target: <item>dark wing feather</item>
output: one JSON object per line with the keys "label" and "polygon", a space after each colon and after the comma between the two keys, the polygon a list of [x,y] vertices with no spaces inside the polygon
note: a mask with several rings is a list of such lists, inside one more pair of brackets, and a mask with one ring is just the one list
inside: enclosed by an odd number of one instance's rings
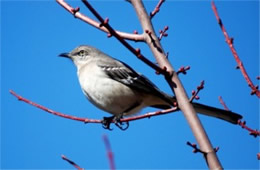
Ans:
{"label": "dark wing feather", "polygon": [[140,91],[144,93],[151,94],[155,95],[159,97],[165,101],[170,104],[172,104],[172,100],[170,99],[171,97],[166,94],[165,94],[158,89],[153,83],[144,76],[138,73],[131,68],[131,67],[124,63],[118,61],[118,63],[116,64],[114,63],[110,65],[99,65],[106,73],[110,78],[130,87],[138,91]]}

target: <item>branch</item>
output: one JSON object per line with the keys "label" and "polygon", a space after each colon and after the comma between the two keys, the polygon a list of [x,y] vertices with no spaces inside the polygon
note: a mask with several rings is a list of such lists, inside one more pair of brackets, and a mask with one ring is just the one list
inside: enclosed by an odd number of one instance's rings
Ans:
{"label": "branch", "polygon": [[169,28],[168,26],[165,26],[163,30],[159,30],[160,35],[159,36],[158,38],[161,42],[161,40],[163,37],[167,37],[168,35],[168,33],[166,33]]}
{"label": "branch", "polygon": [[89,9],[98,19],[101,23],[101,26],[105,26],[108,30],[110,34],[114,36],[135,55],[154,69],[155,69],[157,73],[162,73],[167,81],[173,92],[174,92],[178,102],[178,108],[180,108],[188,122],[201,148],[209,153],[206,158],[209,168],[214,169],[223,169],[217,157],[215,152],[213,152],[213,148],[203,127],[193,107],[189,101],[188,97],[182,84],[173,68],[167,59],[159,40],[154,31],[150,18],[147,13],[145,9],[141,0],[132,0],[131,3],[136,11],[137,15],[142,26],[143,30],[146,34],[144,34],[144,39],[154,55],[160,67],[154,64],[143,56],[140,52],[140,50],[136,50],[127,43],[112,29],[108,23],[108,19],[104,20],[94,9],[86,0],[82,0],[83,2]]}
{"label": "branch", "polygon": [[192,96],[189,100],[191,103],[194,99],[199,100],[199,98],[198,93],[204,88],[204,84],[205,84],[204,80],[202,81],[201,82],[199,86],[197,86],[197,90],[195,91],[196,90],[192,90]]}
{"label": "branch", "polygon": [[109,160],[110,170],[115,170],[115,166],[113,152],[112,152],[110,143],[108,139],[107,135],[103,135],[103,139],[105,146],[107,154],[108,160]]}
{"label": "branch", "polygon": [[[40,105],[25,98],[19,95],[12,90],[10,90],[10,93],[14,96],[20,101],[22,101],[40,109],[56,116],[62,117],[68,119],[74,120],[86,123],[102,123],[103,120],[96,119],[82,118],[74,116],[61,113],[50,109],[44,106]],[[152,112],[146,113],[146,114],[129,117],[120,119],[121,122],[128,122],[137,120],[146,118],[150,118],[156,116],[162,115],[174,112],[180,110],[176,107],[174,107],[172,108],[163,110]],[[111,123],[115,123],[114,121]]]}
{"label": "branch", "polygon": [[187,71],[190,70],[190,66],[185,66],[187,67],[181,66],[177,72],[178,75],[181,73],[185,75],[186,73],[187,75]]}
{"label": "branch", "polygon": [[[109,31],[104,27],[100,27],[100,23],[90,18],[79,12],[80,8],[79,7],[75,8],[72,7],[67,3],[63,0],[56,0],[56,2],[62,6],[64,8],[76,18],[77,18],[94,27],[104,32],[109,33]],[[117,31],[116,31],[118,35],[119,35],[123,38],[128,40],[137,41],[135,42],[142,41],[140,42],[144,41],[144,36],[139,34],[134,34],[128,33]]]}
{"label": "branch", "polygon": [[[242,127],[242,128],[247,130],[248,132],[249,130],[249,134],[255,137],[260,136],[260,132],[259,130],[255,130],[250,128],[247,126],[246,125],[246,121],[244,121],[238,120],[238,123],[237,124]],[[223,100],[221,96],[219,96],[219,100],[221,104],[222,104],[225,109],[225,110],[229,111],[229,109]]]}
{"label": "branch", "polygon": [[150,18],[152,19],[160,10],[161,5],[166,1],[164,0],[160,0],[154,9],[150,14]]}
{"label": "branch", "polygon": [[242,128],[247,130],[248,132],[249,130],[249,134],[255,137],[260,136],[260,131],[259,130],[255,130],[250,128],[247,126],[246,125],[246,121],[240,121],[239,119],[238,124],[238,126],[239,124]]}
{"label": "branch", "polygon": [[176,98],[178,102],[178,106],[183,113],[200,147],[203,150],[209,153],[206,157],[207,162],[210,169],[222,169],[221,163],[219,161],[216,154],[213,150],[214,150],[204,129],[198,117],[194,108],[191,104],[189,100],[185,90],[177,74],[172,66],[166,58],[164,51],[157,36],[156,35],[153,26],[149,17],[141,0],[131,0],[132,4],[136,12],[144,32],[147,30],[152,33],[146,36],[145,40],[151,51],[156,59],[156,60],[161,68],[166,68],[167,72],[172,76],[165,77],[170,87],[175,94]]}
{"label": "branch", "polygon": [[58,112],[55,111],[43,106],[29,100],[21,96],[20,96],[17,94],[12,90],[8,91],[20,101],[22,101],[36,107],[49,113],[54,115],[69,119],[83,122],[90,123],[101,123],[101,120],[97,120],[85,118],[81,118],[74,116],[69,115]]}
{"label": "branch", "polygon": [[106,28],[109,32],[111,36],[113,36],[119,41],[136,56],[145,63],[154,69],[155,69],[157,73],[161,73],[162,74],[167,75],[167,70],[165,68],[161,68],[156,65],[144,56],[141,54],[141,50],[139,49],[135,49],[120,36],[109,24],[109,20],[108,18],[104,19],[100,16],[98,12],[91,6],[87,0],[82,0],[82,1],[86,6],[93,14],[101,23],[102,26],[106,27]]}
{"label": "branch", "polygon": [[230,111],[229,109],[223,100],[221,96],[219,96],[219,100],[222,105],[223,106],[225,110]]}
{"label": "branch", "polygon": [[237,68],[241,70],[241,72],[247,83],[251,89],[251,95],[255,95],[254,94],[258,96],[259,99],[260,97],[260,91],[258,90],[258,86],[255,86],[252,82],[249,76],[246,71],[246,70],[235,49],[233,43],[233,38],[230,38],[221,20],[217,11],[217,9],[213,0],[211,4],[212,6],[212,8],[217,20],[220,27],[224,35],[226,42],[230,48],[231,51],[238,65]]}
{"label": "branch", "polygon": [[74,162],[69,159],[64,155],[60,156],[62,157],[62,159],[66,161],[72,165],[77,169],[80,170],[85,170],[79,166]]}
{"label": "branch", "polygon": [[[203,154],[205,156],[207,153],[203,151],[197,147],[197,144],[193,143],[193,144],[190,142],[188,140],[186,144],[190,146],[195,150],[191,151],[194,153],[198,153],[198,152]],[[213,151],[217,152],[219,149],[219,147],[217,147],[213,149],[215,150]]]}

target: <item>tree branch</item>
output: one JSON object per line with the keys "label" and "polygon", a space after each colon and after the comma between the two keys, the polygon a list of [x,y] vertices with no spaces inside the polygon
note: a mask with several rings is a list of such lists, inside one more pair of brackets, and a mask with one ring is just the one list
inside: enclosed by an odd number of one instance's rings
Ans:
{"label": "tree branch", "polygon": [[238,65],[237,68],[241,70],[241,72],[247,83],[251,89],[251,95],[255,95],[254,94],[258,96],[259,99],[260,97],[260,91],[258,90],[258,86],[256,86],[254,85],[246,71],[245,66],[244,68],[243,64],[236,51],[233,44],[233,38],[230,38],[221,20],[217,11],[217,9],[213,0],[211,4],[212,6],[212,8],[217,20],[220,27],[224,35],[226,42],[228,45]]}
{"label": "tree branch", "polygon": [[178,107],[180,108],[189,124],[198,143],[201,149],[209,154],[206,155],[206,160],[208,161],[208,165],[210,169],[223,169],[220,163],[205,131],[193,107],[189,101],[188,97],[183,86],[176,73],[171,65],[165,57],[165,54],[159,40],[155,34],[155,32],[151,23],[150,17],[148,16],[146,11],[141,0],[131,0],[132,4],[135,9],[140,22],[144,31],[147,30],[152,33],[148,36],[147,34],[145,40],[155,57],[158,63],[161,68],[164,68],[173,76],[165,77],[167,81],[173,92],[174,92],[178,102]]}
{"label": "tree branch", "polygon": [[150,15],[151,20],[160,10],[161,5],[166,1],[164,0],[159,0],[158,4],[156,6],[152,12],[151,11]]}
{"label": "tree branch", "polygon": [[223,106],[225,110],[230,111],[229,109],[223,100],[221,96],[219,96],[219,100],[222,105]]}
{"label": "tree branch", "polygon": [[[248,132],[249,130],[249,134],[255,137],[260,136],[260,132],[259,130],[255,130],[250,128],[247,126],[246,125],[246,121],[244,121],[238,120],[238,123],[237,124],[242,127],[242,128],[247,130]],[[223,100],[221,96],[219,98],[220,103],[222,104],[225,109],[225,110],[229,111],[229,109]]]}
{"label": "tree branch", "polygon": [[[25,98],[19,95],[12,90],[10,90],[10,93],[17,98],[17,99],[40,109],[56,116],[62,117],[68,119],[74,120],[86,123],[102,123],[102,120],[96,119],[83,118],[74,116],[61,113],[50,109],[44,106],[40,105]],[[129,117],[123,118],[119,120],[122,122],[126,122],[133,121],[146,118],[150,118],[156,116],[162,115],[174,112],[180,110],[176,107],[174,107],[172,108],[163,110],[152,112],[146,113],[146,114]],[[112,123],[114,123],[113,121]]]}
{"label": "tree branch", "polygon": [[[80,8],[79,7],[75,8],[72,7],[67,3],[63,0],[56,0],[56,2],[62,6],[64,8],[76,18],[77,18],[96,28],[106,33],[110,33],[109,32],[105,27],[100,27],[100,23],[90,18],[79,12]],[[137,41],[135,42],[142,41],[140,42],[144,41],[144,36],[140,34],[134,34],[128,33],[117,31],[116,31],[118,35],[119,35],[123,38],[128,40]]]}
{"label": "tree branch", "polygon": [[64,155],[60,156],[62,157],[62,159],[66,161],[76,168],[78,170],[85,170],[82,168],[74,162],[69,159]]}
{"label": "tree branch", "polygon": [[103,135],[103,139],[105,146],[107,154],[108,160],[109,160],[110,170],[115,170],[115,165],[114,158],[110,143],[108,138],[107,135]]}

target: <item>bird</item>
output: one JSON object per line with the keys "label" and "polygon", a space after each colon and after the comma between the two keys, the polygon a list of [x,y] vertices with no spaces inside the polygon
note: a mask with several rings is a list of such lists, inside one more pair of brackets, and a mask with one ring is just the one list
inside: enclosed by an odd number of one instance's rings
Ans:
{"label": "bird", "polygon": [[[78,80],[82,90],[87,99],[94,105],[100,109],[113,115],[109,117],[104,117],[102,122],[105,129],[110,129],[110,123],[113,122],[121,129],[127,129],[120,126],[123,124],[119,120],[124,116],[129,116],[140,112],[144,107],[152,107],[160,109],[167,109],[173,107],[177,101],[175,97],[162,91],[151,81],[143,75],[135,70],[127,64],[108,55],[96,48],[88,45],[81,45],[67,53],[62,53],[58,56],[68,58],[73,61],[77,69]],[[241,115],[233,112],[194,102],[191,102],[197,113],[221,119],[236,125],[239,119],[243,119]],[[128,129],[129,124],[127,124]]]}

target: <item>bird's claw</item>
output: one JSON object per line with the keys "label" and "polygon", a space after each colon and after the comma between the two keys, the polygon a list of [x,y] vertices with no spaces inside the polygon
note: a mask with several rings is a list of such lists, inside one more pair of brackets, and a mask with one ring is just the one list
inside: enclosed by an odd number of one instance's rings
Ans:
{"label": "bird's claw", "polygon": [[[118,116],[104,117],[102,121],[102,125],[104,129],[112,130],[114,129],[110,128],[111,123],[115,123],[115,124],[119,129],[124,130],[128,129],[129,125],[129,122],[121,122],[121,118],[124,116],[120,115]],[[126,125],[125,127],[123,126]]]}
{"label": "bird's claw", "polygon": [[112,130],[114,129],[110,128],[110,126],[113,121],[115,116],[110,116],[112,117],[103,117],[103,119],[101,123],[102,123],[102,127],[105,129]]}

